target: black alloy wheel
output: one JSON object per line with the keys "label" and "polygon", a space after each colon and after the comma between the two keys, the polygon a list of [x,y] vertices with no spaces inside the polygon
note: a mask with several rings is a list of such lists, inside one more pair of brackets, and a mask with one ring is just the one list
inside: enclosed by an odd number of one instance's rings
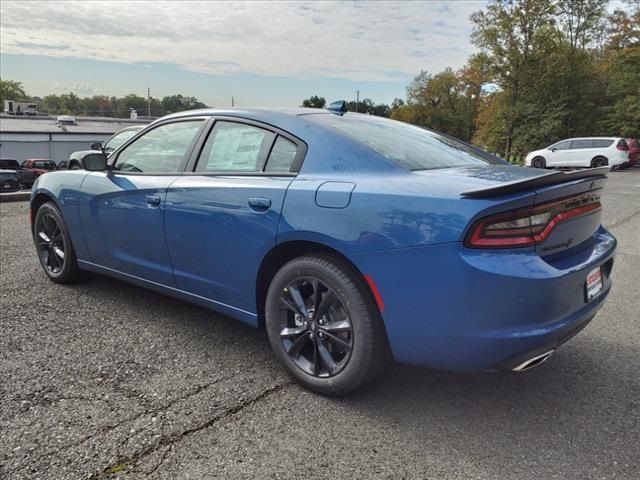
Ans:
{"label": "black alloy wheel", "polygon": [[532,166],[535,168],[545,168],[546,164],[545,159],[541,157],[537,157],[533,159]]}
{"label": "black alloy wheel", "polygon": [[607,166],[608,162],[606,158],[602,157],[597,157],[592,160],[591,164],[593,168],[595,168]]}
{"label": "black alloy wheel", "polygon": [[280,299],[283,310],[281,321],[280,337],[284,348],[293,363],[306,373],[315,377],[331,377],[340,372],[349,360],[353,346],[353,330],[351,320],[345,307],[332,288],[316,278],[302,277],[291,282],[282,291]]}
{"label": "black alloy wheel", "polygon": [[47,202],[39,207],[35,215],[33,230],[34,241],[41,266],[50,279],[58,283],[68,283],[80,279],[82,273],[78,266],[76,257],[66,225],[61,214],[56,205],[51,202]]}
{"label": "black alloy wheel", "polygon": [[267,292],[265,306],[265,325],[270,343],[275,355],[292,377],[305,387],[321,394],[335,396],[346,395],[372,380],[391,356],[384,326],[379,309],[364,279],[354,267],[339,257],[329,254],[317,253],[294,258],[281,267],[272,279]]}
{"label": "black alloy wheel", "polygon": [[66,251],[65,240],[61,228],[56,219],[51,213],[46,212],[37,219],[35,239],[36,244],[41,263],[45,269],[52,274],[58,274],[64,269],[65,263],[65,249]]}

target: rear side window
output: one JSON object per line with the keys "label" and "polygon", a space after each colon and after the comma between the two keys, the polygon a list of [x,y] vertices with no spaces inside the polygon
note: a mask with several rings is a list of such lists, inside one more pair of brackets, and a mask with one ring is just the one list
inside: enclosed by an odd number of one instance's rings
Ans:
{"label": "rear side window", "polygon": [[265,168],[265,172],[290,172],[294,161],[296,157],[298,148],[296,144],[281,136],[278,136],[271,151]]}
{"label": "rear side window", "polygon": [[596,148],[606,148],[612,145],[613,141],[614,140],[602,139],[594,139],[593,142],[593,147]]}
{"label": "rear side window", "polygon": [[575,140],[571,141],[571,149],[581,149],[592,148],[593,144],[593,140],[589,139],[582,139],[580,140]]}
{"label": "rear side window", "polygon": [[332,114],[307,115],[306,118],[328,126],[357,141],[367,146],[388,159],[409,170],[424,170],[465,166],[480,164],[492,163],[489,159],[473,149],[449,137],[424,129],[404,123],[372,116],[360,115],[348,115],[340,116]]}
{"label": "rear side window", "polygon": [[258,172],[262,171],[265,159],[272,144],[275,134],[267,130],[255,126],[231,122],[217,121],[204,146],[196,167],[196,171],[201,172]]}

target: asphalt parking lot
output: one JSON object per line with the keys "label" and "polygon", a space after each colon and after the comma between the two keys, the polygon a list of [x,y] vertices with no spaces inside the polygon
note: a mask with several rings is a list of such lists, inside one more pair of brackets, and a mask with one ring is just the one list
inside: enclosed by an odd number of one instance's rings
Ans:
{"label": "asphalt parking lot", "polygon": [[0,203],[0,477],[10,479],[196,479],[231,478],[584,479],[637,479],[640,475],[640,170],[612,172],[604,196],[604,222],[619,239],[612,293],[602,311],[587,328],[541,367],[519,375],[510,373],[465,375],[392,365],[375,383],[345,399],[325,399],[292,384],[276,364],[263,333],[207,310],[98,275],[77,286],[59,286],[47,280],[36,259],[27,224],[28,203]]}

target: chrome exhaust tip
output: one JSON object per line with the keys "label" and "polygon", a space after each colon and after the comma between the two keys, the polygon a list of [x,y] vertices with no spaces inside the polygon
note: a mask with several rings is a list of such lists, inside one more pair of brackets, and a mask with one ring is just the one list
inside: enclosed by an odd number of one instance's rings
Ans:
{"label": "chrome exhaust tip", "polygon": [[554,352],[554,350],[550,350],[546,352],[535,356],[525,361],[519,365],[513,368],[512,371],[517,372],[522,372],[533,368],[541,364],[547,360]]}

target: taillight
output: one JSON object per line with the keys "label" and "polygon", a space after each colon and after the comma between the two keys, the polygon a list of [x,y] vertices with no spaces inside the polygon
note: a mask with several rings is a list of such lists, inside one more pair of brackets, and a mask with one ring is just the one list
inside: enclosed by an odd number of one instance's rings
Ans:
{"label": "taillight", "polygon": [[600,210],[600,195],[589,193],[524,209],[493,215],[480,220],[474,224],[467,236],[465,243],[466,247],[483,248],[506,248],[530,246],[544,242],[558,224],[573,218]]}

